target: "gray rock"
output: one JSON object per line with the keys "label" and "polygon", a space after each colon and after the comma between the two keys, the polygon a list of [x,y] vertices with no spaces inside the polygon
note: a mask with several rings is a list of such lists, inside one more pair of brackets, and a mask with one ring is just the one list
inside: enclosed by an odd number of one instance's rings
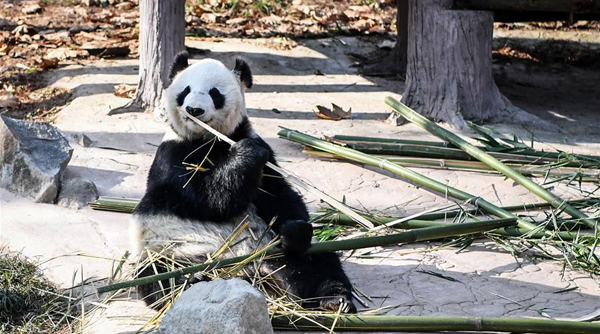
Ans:
{"label": "gray rock", "polygon": [[58,194],[59,182],[67,165],[71,158],[73,150],[66,139],[58,129],[49,124],[16,120],[0,115],[0,187],[24,196],[32,198],[37,202],[54,203]]}
{"label": "gray rock", "polygon": [[160,325],[159,333],[166,334],[176,333],[181,334],[204,333],[217,334],[221,333],[226,334],[232,333],[241,334],[267,334],[273,332],[264,296],[250,284],[243,280],[235,278],[227,280],[219,279],[209,282],[201,282],[194,285],[180,296],[167,312]]}
{"label": "gray rock", "polygon": [[83,147],[91,147],[93,143],[93,142],[88,136],[82,133],[74,133],[70,135],[71,139],[77,143],[79,145]]}
{"label": "gray rock", "polygon": [[60,186],[60,192],[56,203],[61,206],[73,209],[80,209],[86,206],[91,202],[96,200],[98,197],[98,192],[95,184],[91,181],[81,178],[63,179]]}

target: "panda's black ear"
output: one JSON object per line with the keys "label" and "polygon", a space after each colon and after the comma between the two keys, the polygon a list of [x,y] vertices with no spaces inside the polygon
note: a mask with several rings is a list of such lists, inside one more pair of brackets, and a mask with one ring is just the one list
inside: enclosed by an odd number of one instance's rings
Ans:
{"label": "panda's black ear", "polygon": [[240,58],[238,58],[237,57],[235,66],[233,71],[239,76],[240,80],[240,81],[247,89],[251,88],[253,84],[253,80],[252,75],[250,68],[244,59]]}
{"label": "panda's black ear", "polygon": [[190,65],[188,63],[189,55],[187,51],[183,51],[178,53],[175,57],[170,69],[169,75],[169,79],[172,81],[176,74],[182,71]]}

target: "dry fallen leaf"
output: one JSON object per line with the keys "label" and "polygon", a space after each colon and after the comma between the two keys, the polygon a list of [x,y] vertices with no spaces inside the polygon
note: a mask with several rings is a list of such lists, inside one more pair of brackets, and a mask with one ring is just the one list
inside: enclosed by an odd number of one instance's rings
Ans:
{"label": "dry fallen leaf", "polygon": [[337,121],[343,119],[352,119],[351,107],[347,112],[337,105],[332,103],[332,109],[319,105],[316,106],[319,111],[314,113],[318,117],[322,119],[331,120]]}
{"label": "dry fallen leaf", "polygon": [[135,94],[136,90],[136,86],[134,85],[121,84],[117,86],[116,85],[114,92],[115,95],[119,97],[128,98],[133,98]]}
{"label": "dry fallen leaf", "polygon": [[53,68],[57,66],[59,62],[59,59],[57,58],[51,58],[47,59],[42,59],[40,63],[39,62],[39,67],[42,69],[46,69]]}

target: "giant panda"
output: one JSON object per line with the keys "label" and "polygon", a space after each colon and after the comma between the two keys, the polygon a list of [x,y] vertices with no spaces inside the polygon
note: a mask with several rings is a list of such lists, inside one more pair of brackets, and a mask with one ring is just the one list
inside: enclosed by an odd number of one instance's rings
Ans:
{"label": "giant panda", "polygon": [[[203,59],[189,66],[187,52],[176,55],[169,74],[170,83],[165,96],[169,128],[158,149],[148,175],[146,192],[133,214],[133,230],[138,250],[148,249],[172,259],[172,263],[204,263],[209,255],[217,250],[243,220],[250,224],[223,256],[230,257],[249,253],[276,235],[280,236],[285,256],[267,262],[275,273],[279,284],[292,295],[305,301],[305,306],[353,313],[357,310],[352,301],[351,284],[342,267],[338,256],[334,253],[302,255],[311,246],[312,230],[307,209],[300,195],[275,171],[265,166],[268,161],[276,165],[274,151],[253,129],[246,112],[244,91],[252,87],[253,81],[250,68],[243,59],[237,58],[234,69],[230,70],[217,60]],[[174,280],[141,285],[137,291],[148,305],[160,309],[163,293]],[[179,107],[237,142],[233,146],[218,140],[210,133],[179,112]],[[173,269],[159,262],[140,270],[137,276],[142,277]],[[203,278],[193,277],[176,279],[176,284],[191,283]],[[189,164],[202,165],[200,170],[187,170]],[[257,238],[266,232],[267,238]]]}

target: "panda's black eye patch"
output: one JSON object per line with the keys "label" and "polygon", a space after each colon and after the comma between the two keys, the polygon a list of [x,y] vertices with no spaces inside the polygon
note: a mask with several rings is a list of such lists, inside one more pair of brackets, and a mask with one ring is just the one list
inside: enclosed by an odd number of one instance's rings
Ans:
{"label": "panda's black eye patch", "polygon": [[225,102],[225,98],[220,92],[217,88],[212,88],[209,92],[209,94],[211,97],[213,101],[214,105],[216,109],[219,109],[223,107]]}
{"label": "panda's black eye patch", "polygon": [[186,88],[177,95],[176,101],[178,106],[182,106],[186,97],[191,91],[190,87],[188,85]]}

